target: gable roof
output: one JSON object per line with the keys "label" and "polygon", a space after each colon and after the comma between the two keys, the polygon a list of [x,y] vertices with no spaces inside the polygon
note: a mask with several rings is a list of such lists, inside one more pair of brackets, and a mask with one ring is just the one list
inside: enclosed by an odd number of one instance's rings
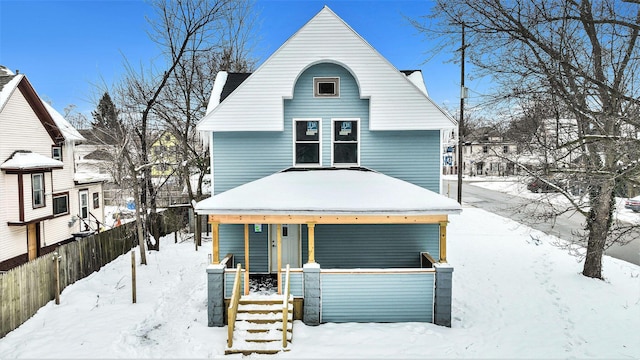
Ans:
{"label": "gable roof", "polygon": [[58,112],[47,103],[41,100],[26,77],[21,74],[15,74],[5,67],[0,65],[0,112],[2,112],[6,104],[16,89],[19,89],[34,112],[39,119],[53,141],[56,143],[63,141],[85,141],[84,137]]}
{"label": "gable roof", "polygon": [[253,73],[230,73],[226,71],[219,71],[216,76],[210,99],[207,107],[206,114],[210,112],[229,96],[233,91],[249,77]]}
{"label": "gable roof", "polygon": [[63,136],[66,141],[81,142],[86,140],[66,119],[49,104],[43,101],[43,104],[51,116],[55,123],[62,133]]}
{"label": "gable roof", "polygon": [[224,101],[231,93],[251,75],[251,73],[228,73],[226,82],[225,83],[220,96],[220,102]]}
{"label": "gable roof", "polygon": [[[223,87],[214,84],[213,96],[218,99],[211,99],[207,115],[197,124],[200,131],[280,131],[284,129],[283,100],[292,98],[295,83],[299,75],[310,66],[325,62],[337,63],[349,70],[359,84],[361,97],[370,99],[370,130],[429,130],[455,127],[453,119],[427,96],[426,91],[419,88],[404,74],[399,71],[331,10],[326,6],[289,39],[252,74],[221,102]],[[216,78],[216,83],[223,79]]]}

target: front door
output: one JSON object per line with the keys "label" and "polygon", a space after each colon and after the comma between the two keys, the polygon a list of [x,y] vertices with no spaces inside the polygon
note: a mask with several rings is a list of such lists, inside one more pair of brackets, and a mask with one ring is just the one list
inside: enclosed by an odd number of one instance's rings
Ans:
{"label": "front door", "polygon": [[[281,239],[282,253],[282,266],[284,269],[288,263],[291,268],[300,268],[300,225],[296,224],[283,224],[281,227],[282,235]],[[271,253],[271,273],[277,273],[278,269],[277,234],[277,225],[271,225],[270,233]]]}
{"label": "front door", "polygon": [[29,261],[33,260],[38,257],[40,250],[40,240],[39,227],[39,223],[32,223],[27,225],[27,231],[28,253],[28,259]]}

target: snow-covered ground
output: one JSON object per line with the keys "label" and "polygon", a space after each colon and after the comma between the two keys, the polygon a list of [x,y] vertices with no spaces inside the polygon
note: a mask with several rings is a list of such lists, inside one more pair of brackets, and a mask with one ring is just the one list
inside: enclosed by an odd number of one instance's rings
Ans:
{"label": "snow-covered ground", "polygon": [[[473,177],[464,179],[471,185],[505,193],[537,201],[543,200],[559,204],[569,204],[568,200],[562,195],[555,193],[546,193],[540,194],[534,193],[528,190],[525,182],[517,177]],[[640,224],[640,213],[635,213],[629,209],[625,209],[624,205],[626,198],[616,198],[616,206],[615,217],[619,220],[633,224]],[[583,203],[587,201],[585,196]],[[452,176],[447,178],[453,180]]]}
{"label": "snow-covered ground", "polygon": [[[306,326],[300,321],[295,322],[291,349],[272,358],[374,359],[477,358],[640,358],[640,267],[604,256],[604,281],[586,278],[580,275],[582,264],[562,250],[552,245],[557,239],[512,221],[477,208],[465,208],[461,215],[451,216],[448,234],[448,259],[454,267],[453,323],[451,328],[422,323],[403,323],[385,324],[369,323],[325,324],[315,327]],[[137,267],[137,303],[131,305],[130,254],[123,255],[98,272],[65,289],[57,306],[50,302],[30,320],[0,340],[0,358],[223,358],[227,328],[207,328],[206,293],[206,265],[210,242],[196,252],[191,242],[173,244],[173,235],[163,238],[160,252],[149,252],[149,265]]]}

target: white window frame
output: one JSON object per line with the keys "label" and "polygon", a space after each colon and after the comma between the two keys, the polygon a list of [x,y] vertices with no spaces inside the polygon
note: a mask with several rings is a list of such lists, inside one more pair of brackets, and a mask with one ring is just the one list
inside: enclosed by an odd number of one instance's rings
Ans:
{"label": "white window frame", "polygon": [[[56,160],[63,161],[63,159],[62,146],[52,146],[52,158]],[[58,155],[56,155],[56,150],[58,151]]]}
{"label": "white window frame", "polygon": [[[340,98],[340,77],[313,77],[313,94],[314,98]],[[333,83],[335,92],[332,94],[320,94],[319,88],[321,83]]]}
{"label": "white window frame", "polygon": [[[78,197],[79,205],[79,217],[83,219],[89,219],[90,215],[89,216],[90,211],[89,204],[89,191],[87,190],[80,190],[79,193]],[[83,216],[83,208],[86,208],[86,216]],[[83,199],[85,200],[83,205]]]}
{"label": "white window frame", "polygon": [[[292,147],[293,151],[292,158],[292,162],[294,167],[322,167],[322,118],[293,118],[292,123]],[[296,160],[296,147],[298,142],[296,136],[296,123],[299,121],[318,121],[318,139],[317,141],[319,145],[319,162],[316,164],[306,163],[302,163],[298,164]],[[316,141],[301,141],[301,143],[316,143]]]}
{"label": "white window frame", "polygon": [[[34,209],[41,208],[46,206],[45,193],[45,182],[44,173],[36,173],[31,174],[31,178],[32,200],[32,206]],[[36,189],[34,185],[35,181],[33,179],[37,177],[41,178],[40,179],[40,183],[41,189]],[[40,193],[41,203],[36,203],[36,193]]]}
{"label": "white window frame", "polygon": [[[361,123],[360,118],[331,118],[331,162],[332,166],[339,167],[345,167],[360,166],[361,160]],[[356,142],[357,146],[357,163],[340,163],[336,164],[334,157],[335,134],[335,126],[334,124],[338,121],[349,121],[356,122],[357,126]],[[348,142],[337,142],[340,143],[354,143],[352,140]]]}

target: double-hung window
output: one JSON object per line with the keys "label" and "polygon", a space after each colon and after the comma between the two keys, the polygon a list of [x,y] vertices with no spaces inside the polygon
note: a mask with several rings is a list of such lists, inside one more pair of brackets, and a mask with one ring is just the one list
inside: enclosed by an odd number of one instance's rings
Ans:
{"label": "double-hung window", "polygon": [[53,146],[52,149],[52,158],[56,160],[63,161],[62,152],[62,147],[60,146]]}
{"label": "double-hung window", "polygon": [[32,187],[32,200],[33,208],[39,208],[45,206],[45,201],[44,173],[36,173],[32,175],[32,179],[31,183]]}
{"label": "double-hung window", "polygon": [[294,140],[295,152],[295,165],[320,165],[321,144],[320,127],[320,119],[294,119],[294,128],[295,136]]}
{"label": "double-hung window", "polygon": [[359,165],[359,119],[334,119],[332,129],[332,157],[334,165]]}

